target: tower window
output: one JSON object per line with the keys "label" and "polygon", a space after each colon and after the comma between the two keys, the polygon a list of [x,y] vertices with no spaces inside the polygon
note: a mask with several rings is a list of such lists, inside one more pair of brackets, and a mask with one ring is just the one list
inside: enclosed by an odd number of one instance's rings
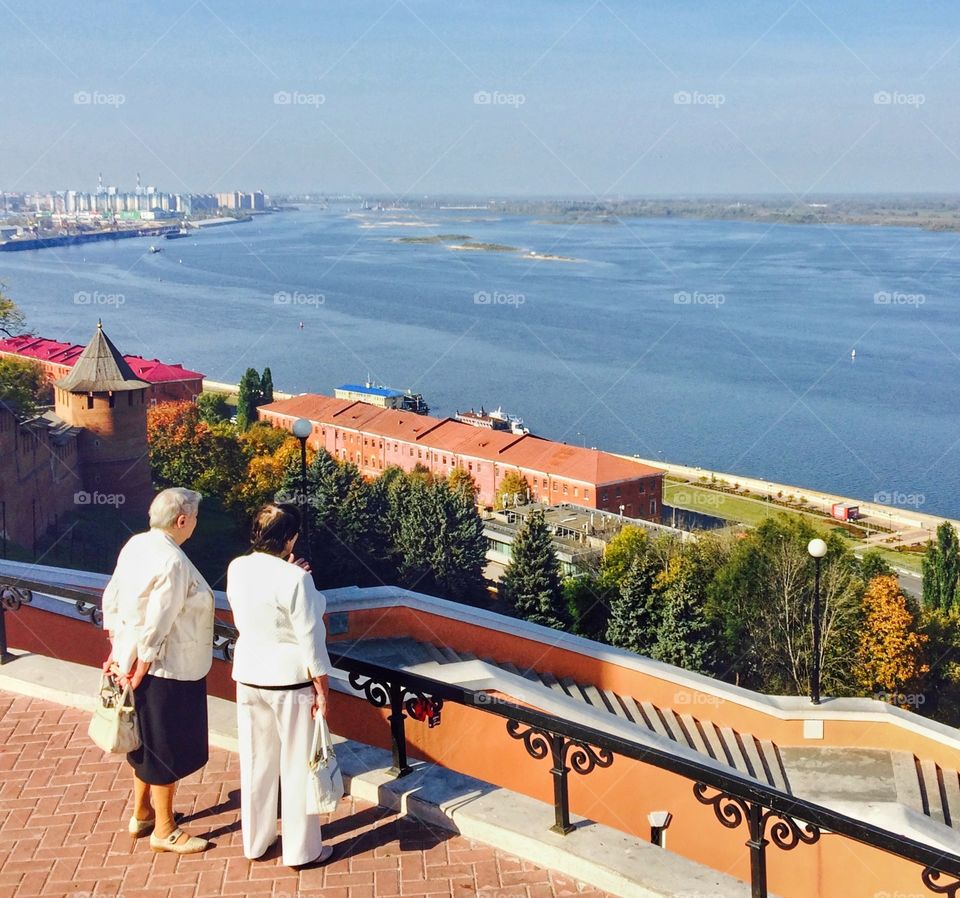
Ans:
{"label": "tower window", "polygon": [[89,409],[93,409],[94,405],[94,400],[92,395],[88,395],[86,398],[86,407],[89,411]]}

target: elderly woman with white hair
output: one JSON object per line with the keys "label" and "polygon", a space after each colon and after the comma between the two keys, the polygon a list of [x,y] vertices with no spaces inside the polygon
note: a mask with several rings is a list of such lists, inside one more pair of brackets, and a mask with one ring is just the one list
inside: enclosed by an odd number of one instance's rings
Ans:
{"label": "elderly woman with white hair", "polygon": [[205,850],[209,843],[180,829],[174,820],[173,803],[177,782],[205,765],[208,759],[206,676],[211,667],[215,601],[211,589],[181,548],[196,529],[200,494],[188,489],[172,488],[158,493],[149,510],[150,531],[133,536],[121,550],[113,576],[102,594],[104,627],[111,634],[112,652],[108,663],[123,682],[133,686],[142,745],[127,756],[134,773],[134,812],[129,822],[129,834],[135,839],[149,834],[152,850],[187,854]]}

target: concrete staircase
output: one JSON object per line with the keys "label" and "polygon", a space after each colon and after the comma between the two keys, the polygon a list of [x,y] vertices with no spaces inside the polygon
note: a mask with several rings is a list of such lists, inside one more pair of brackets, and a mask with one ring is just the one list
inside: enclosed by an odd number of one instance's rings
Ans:
{"label": "concrete staircase", "polygon": [[906,752],[891,752],[898,797],[901,803],[955,830],[960,831],[960,774],[955,770],[942,768],[932,760],[918,758]]}
{"label": "concrete staircase", "polygon": [[558,679],[549,672],[518,668],[512,663],[498,661],[408,638],[362,640],[350,645],[350,654],[373,662],[412,669],[430,663],[441,665],[478,660],[552,690],[563,696],[599,709],[707,756],[744,774],[790,794],[791,787],[777,746],[771,742],[685,713],[681,713],[589,684],[577,683],[571,678]]}

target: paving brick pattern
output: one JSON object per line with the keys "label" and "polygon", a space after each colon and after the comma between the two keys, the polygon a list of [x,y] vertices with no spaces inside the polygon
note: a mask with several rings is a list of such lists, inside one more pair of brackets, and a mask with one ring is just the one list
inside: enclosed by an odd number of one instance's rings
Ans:
{"label": "paving brick pattern", "polygon": [[359,801],[347,799],[324,826],[325,839],[335,846],[335,859],[322,868],[296,871],[282,865],[276,846],[262,861],[252,862],[243,857],[239,818],[239,774],[236,756],[213,748],[208,766],[181,783],[176,808],[188,814],[184,827],[215,842],[204,855],[184,856],[152,852],[145,838],[133,845],[126,828],[131,811],[130,771],[123,757],[104,755],[87,737],[88,714],[42,701],[0,693],[0,898],[59,896],[66,898],[193,898],[197,896],[269,896],[273,898],[391,898],[395,896],[430,896],[434,898],[603,898],[603,893],[476,842],[438,830]]}

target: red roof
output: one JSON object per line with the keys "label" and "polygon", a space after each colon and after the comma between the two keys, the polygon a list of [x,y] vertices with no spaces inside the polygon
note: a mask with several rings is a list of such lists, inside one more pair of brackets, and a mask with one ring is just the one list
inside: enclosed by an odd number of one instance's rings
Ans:
{"label": "red roof", "polygon": [[[65,366],[72,368],[85,348],[83,345],[65,343],[26,335],[0,340],[0,353],[8,353]],[[204,375],[184,368],[178,364],[165,364],[156,359],[149,360],[133,355],[125,355],[124,359],[139,378],[149,383],[157,383],[203,379]]]}
{"label": "red roof", "polygon": [[339,400],[316,394],[306,394],[260,407],[265,412],[359,430],[388,439],[401,439],[434,449],[491,461],[581,482],[599,485],[664,474],[662,470],[605,452],[555,442],[531,435],[519,436],[506,432],[483,429],[448,418],[441,419],[393,409],[381,409],[368,403]]}

